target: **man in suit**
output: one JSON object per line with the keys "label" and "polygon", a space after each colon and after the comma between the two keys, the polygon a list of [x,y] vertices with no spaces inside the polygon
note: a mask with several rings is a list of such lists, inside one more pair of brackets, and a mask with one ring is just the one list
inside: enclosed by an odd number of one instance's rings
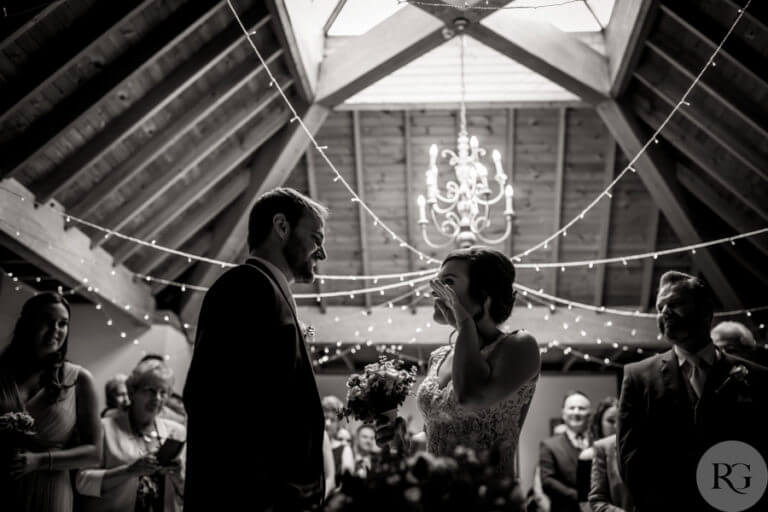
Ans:
{"label": "man in suit", "polygon": [[185,507],[186,512],[220,510],[303,510],[320,503],[324,494],[323,455],[324,417],[311,363],[289,285],[293,282],[312,282],[317,261],[324,259],[324,221],[328,211],[322,206],[290,188],[279,188],[260,196],[250,212],[248,232],[249,257],[246,263],[224,273],[207,292],[199,316],[194,352],[184,390],[184,400],[188,415],[188,435]]}
{"label": "man in suit", "polygon": [[672,345],[672,349],[639,362],[625,366],[619,409],[618,448],[621,475],[639,511],[662,512],[668,510],[716,510],[705,502],[697,486],[696,471],[701,456],[715,444],[728,440],[742,441],[752,445],[766,460],[766,437],[758,420],[760,409],[766,406],[766,369],[745,360],[738,359],[716,348],[710,337],[710,328],[713,317],[713,299],[708,285],[700,278],[673,271],[662,274],[657,300],[658,324],[662,336]]}
{"label": "man in suit", "polygon": [[[579,455],[582,451],[590,446],[589,433],[589,423],[591,412],[591,403],[586,394],[579,391],[572,391],[567,393],[563,401],[562,417],[565,428],[565,432],[546,439],[540,444],[540,469],[543,491],[549,498],[551,503],[550,508],[551,512],[580,512],[580,495],[578,487],[578,467]],[[583,489],[583,501],[586,501],[586,495],[587,489]]]}

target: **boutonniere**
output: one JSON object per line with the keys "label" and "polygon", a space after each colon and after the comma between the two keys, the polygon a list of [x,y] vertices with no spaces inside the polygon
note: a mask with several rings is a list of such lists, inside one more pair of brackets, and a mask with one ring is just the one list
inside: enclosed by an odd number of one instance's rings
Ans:
{"label": "boutonniere", "polygon": [[727,377],[724,381],[718,388],[715,393],[718,393],[733,383],[738,383],[743,386],[748,385],[747,377],[749,373],[748,369],[744,364],[739,364],[732,367],[729,372]]}
{"label": "boutonniere", "polygon": [[303,337],[308,341],[313,341],[316,333],[315,329],[312,325],[303,323],[304,322],[299,322]]}

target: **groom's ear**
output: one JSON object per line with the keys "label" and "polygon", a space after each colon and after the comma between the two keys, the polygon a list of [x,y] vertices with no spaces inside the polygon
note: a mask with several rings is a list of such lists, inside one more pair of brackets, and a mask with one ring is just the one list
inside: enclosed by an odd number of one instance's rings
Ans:
{"label": "groom's ear", "polygon": [[283,213],[278,213],[273,216],[273,229],[282,240],[287,240],[290,234],[290,225],[286,217]]}

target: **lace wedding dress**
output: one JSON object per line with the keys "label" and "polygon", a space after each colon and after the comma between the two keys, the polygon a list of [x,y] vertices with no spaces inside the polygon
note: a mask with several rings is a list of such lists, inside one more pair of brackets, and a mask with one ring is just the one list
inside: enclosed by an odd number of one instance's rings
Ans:
{"label": "lace wedding dress", "polygon": [[[427,441],[427,450],[432,454],[439,456],[452,456],[457,445],[471,448],[477,452],[497,452],[499,457],[495,470],[501,474],[515,477],[514,459],[522,426],[528,411],[538,380],[538,374],[533,377],[509,397],[489,407],[480,409],[467,409],[458,404],[451,379],[443,388],[439,387],[438,371],[452,350],[452,346],[442,346],[431,353],[426,377],[418,388],[416,396],[417,404],[423,414]],[[481,353],[486,356],[505,334],[501,334],[494,342],[482,348]]]}

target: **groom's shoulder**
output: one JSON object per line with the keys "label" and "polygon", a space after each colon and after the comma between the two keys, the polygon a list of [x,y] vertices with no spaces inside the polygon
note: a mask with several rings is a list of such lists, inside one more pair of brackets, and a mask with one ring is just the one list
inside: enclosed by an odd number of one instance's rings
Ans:
{"label": "groom's shoulder", "polygon": [[258,268],[253,266],[244,264],[233,267],[228,270],[223,274],[219,278],[214,284],[212,288],[219,289],[243,288],[246,287],[252,290],[255,286],[268,289],[272,287],[271,281],[267,275]]}

